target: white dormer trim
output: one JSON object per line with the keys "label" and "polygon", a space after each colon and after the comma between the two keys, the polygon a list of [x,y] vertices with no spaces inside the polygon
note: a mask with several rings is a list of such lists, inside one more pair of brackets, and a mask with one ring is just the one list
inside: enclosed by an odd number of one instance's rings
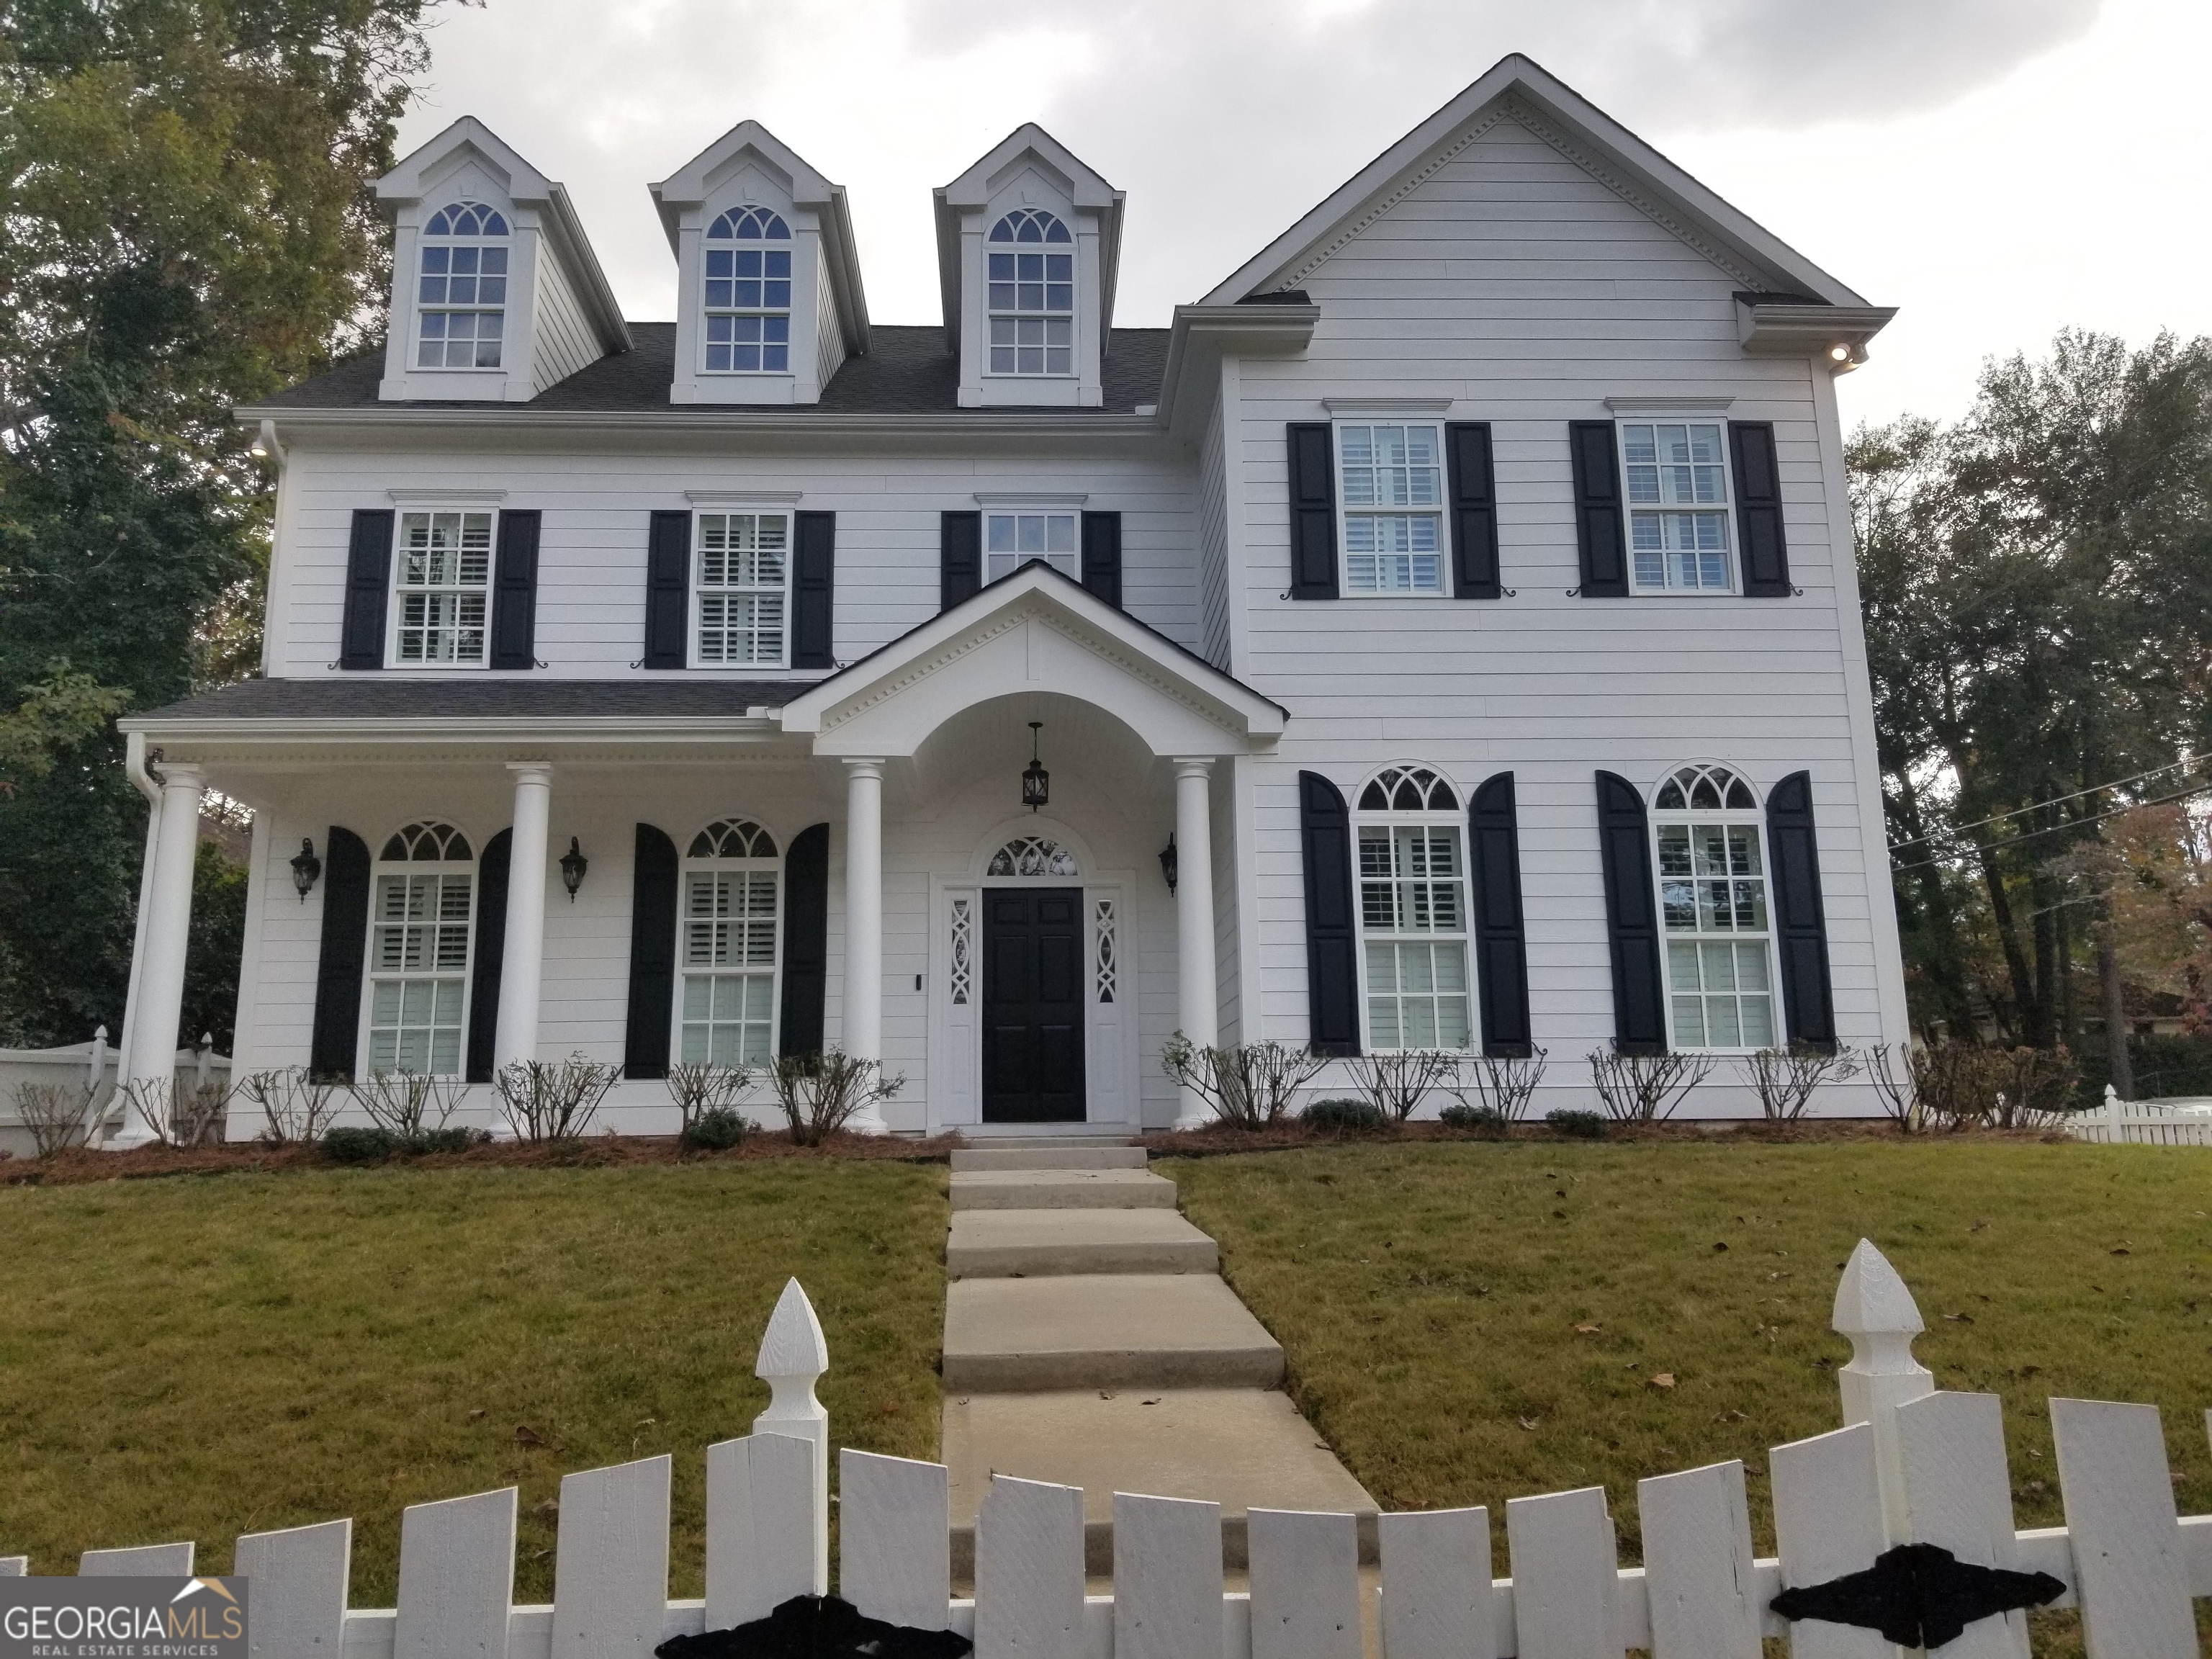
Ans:
{"label": "white dormer trim", "polygon": [[[679,269],[675,368],[669,397],[674,404],[812,404],[845,357],[865,355],[868,346],[868,319],[846,194],[756,120],[739,123],[665,180],[649,186]],[[706,234],[721,214],[750,206],[767,208],[782,216],[791,232],[791,298],[787,365],[782,371],[714,371],[707,366],[704,321]]]}

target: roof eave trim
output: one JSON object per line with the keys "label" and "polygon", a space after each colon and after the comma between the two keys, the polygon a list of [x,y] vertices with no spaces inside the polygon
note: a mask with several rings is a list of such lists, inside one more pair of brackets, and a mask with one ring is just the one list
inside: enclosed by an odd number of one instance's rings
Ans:
{"label": "roof eave trim", "polygon": [[546,224],[557,256],[581,279],[579,285],[601,342],[610,354],[630,351],[634,343],[619,304],[564,186],[556,183],[551,186]]}
{"label": "roof eave trim", "polygon": [[168,719],[143,714],[119,720],[117,729],[173,741],[279,743],[307,740],[386,740],[405,737],[462,742],[525,738],[599,743],[613,738],[679,738],[739,735],[778,736],[782,732],[775,707],[761,705],[742,715],[543,716],[193,716]]}
{"label": "roof eave trim", "polygon": [[829,413],[696,405],[662,410],[533,410],[526,405],[438,406],[395,404],[318,407],[264,404],[238,406],[231,412],[240,425],[272,420],[281,429],[368,428],[389,431],[452,429],[533,432],[609,430],[661,433],[735,431],[817,436],[963,434],[975,436],[1079,436],[1138,439],[1158,436],[1165,425],[1157,415],[1046,410],[928,412],[891,414]]}
{"label": "roof eave trim", "polygon": [[1253,306],[1203,304],[1178,306],[1173,313],[1168,352],[1164,366],[1158,416],[1172,427],[1186,428],[1203,416],[1218,392],[1218,377],[1204,374],[1226,355],[1291,358],[1305,352],[1322,313],[1317,305]]}
{"label": "roof eave trim", "polygon": [[[1753,304],[1739,299],[1735,303],[1740,343],[1747,354],[1757,356],[1823,357],[1832,370],[1842,372],[1867,361],[1867,343],[1896,313],[1896,307],[1775,303]],[[1839,349],[1847,354],[1840,359],[1833,355]]]}
{"label": "roof eave trim", "polygon": [[866,356],[870,343],[870,322],[847,192],[843,185],[831,185],[825,228],[831,240],[830,273],[835,302],[848,351],[856,356]]}

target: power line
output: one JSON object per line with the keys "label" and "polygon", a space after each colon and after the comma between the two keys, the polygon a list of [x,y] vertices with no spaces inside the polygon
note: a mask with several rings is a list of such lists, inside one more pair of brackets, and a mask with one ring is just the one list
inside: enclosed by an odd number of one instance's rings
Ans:
{"label": "power line", "polygon": [[[2167,795],[2128,804],[2091,817],[2023,833],[2003,843],[2008,847],[2045,835],[2097,823],[2130,811],[2191,799],[2212,793],[2212,783],[2204,783]],[[1954,854],[1942,854],[1893,868],[1893,874],[1902,874],[1926,867],[1955,862],[1997,848],[1978,844],[1972,848]]]}
{"label": "power line", "polygon": [[2190,758],[2185,758],[2125,778],[2088,787],[2023,807],[1924,836],[1889,843],[1889,850],[1893,852],[2039,811],[2043,808],[2143,781],[2191,764]]}

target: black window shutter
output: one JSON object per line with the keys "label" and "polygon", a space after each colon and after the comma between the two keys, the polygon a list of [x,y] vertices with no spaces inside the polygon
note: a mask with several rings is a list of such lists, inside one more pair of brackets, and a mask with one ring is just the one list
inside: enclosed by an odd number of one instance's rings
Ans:
{"label": "black window shutter", "polygon": [[1800,771],[1780,781],[1769,793],[1767,809],[1769,854],[1788,1034],[1791,1042],[1832,1052],[1837,1041],[1809,774]]}
{"label": "black window shutter", "polygon": [[655,511],[651,514],[647,575],[646,623],[642,667],[650,670],[682,670],[687,664],[688,582],[690,555],[691,514],[686,510]]}
{"label": "black window shutter", "polygon": [[1731,422],[1729,428],[1745,595],[1751,597],[1789,597],[1793,591],[1789,574],[1773,429],[1771,422]]}
{"label": "black window shutter", "polygon": [[1290,591],[1292,599],[1328,599],[1339,597],[1336,535],[1334,465],[1332,428],[1328,422],[1289,423],[1286,428],[1291,573]]}
{"label": "black window shutter", "polygon": [[1641,793],[1619,775],[1601,771],[1595,774],[1604,892],[1608,926],[1615,1017],[1615,1047],[1624,1054],[1659,1054],[1667,1048],[1659,932],[1646,811]]}
{"label": "black window shutter", "polygon": [[1310,1044],[1315,1052],[1338,1057],[1360,1053],[1357,966],[1356,896],[1353,883],[1349,814],[1343,796],[1333,783],[1316,773],[1299,773],[1302,842],[1309,963]]}
{"label": "black window shutter", "polygon": [[310,1054],[310,1074],[317,1079],[352,1079],[359,1031],[360,1007],[370,900],[370,859],[365,842],[348,829],[330,826],[324,849],[323,911]]}
{"label": "black window shutter", "polygon": [[940,608],[948,609],[975,593],[981,586],[981,515],[978,511],[945,511],[940,517]]}
{"label": "black window shutter", "polygon": [[1121,605],[1121,514],[1118,512],[1085,512],[1082,516],[1082,586],[1107,604],[1119,609]]}
{"label": "black window shutter", "polygon": [[1474,791],[1469,812],[1474,899],[1474,918],[1483,1053],[1490,1055],[1526,1057],[1532,1052],[1524,923],[1519,872],[1517,825],[1513,773],[1504,771],[1489,779]]}
{"label": "black window shutter", "polygon": [[795,556],[793,568],[790,665],[794,669],[824,669],[836,667],[833,652],[833,627],[836,517],[833,512],[804,511],[795,514]]}
{"label": "black window shutter", "polygon": [[512,830],[501,830],[487,842],[478,863],[474,949],[465,1061],[465,1079],[471,1083],[492,1082],[510,875]]}
{"label": "black window shutter", "polygon": [[784,926],[781,1000],[778,1052],[787,1054],[818,1053],[823,1046],[830,848],[830,825],[822,823],[800,832],[788,846],[785,865]]}
{"label": "black window shutter", "polygon": [[1464,599],[1493,599],[1502,598],[1490,424],[1486,422],[1452,422],[1444,428],[1450,500],[1455,597]]}
{"label": "black window shutter", "polygon": [[361,509],[352,514],[338,666],[345,670],[374,670],[384,667],[386,619],[395,514],[392,509]]}
{"label": "black window shutter", "polygon": [[678,861],[674,841],[657,827],[641,822],[635,826],[629,973],[623,1075],[632,1079],[665,1079],[669,1065],[679,896]]}
{"label": "black window shutter", "polygon": [[1628,592],[1628,571],[1614,424],[1609,421],[1571,422],[1570,438],[1580,567],[1580,593],[1584,597],[1626,596]]}
{"label": "black window shutter", "polygon": [[541,514],[538,510],[503,511],[500,514],[493,601],[489,666],[495,669],[530,669],[535,666],[534,623]]}

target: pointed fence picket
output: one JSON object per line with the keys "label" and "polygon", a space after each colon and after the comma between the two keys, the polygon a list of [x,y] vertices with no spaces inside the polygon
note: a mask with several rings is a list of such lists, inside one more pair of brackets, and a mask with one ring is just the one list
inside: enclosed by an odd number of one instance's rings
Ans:
{"label": "pointed fence picket", "polygon": [[[1910,1352],[1922,1321],[1908,1290],[1871,1244],[1860,1245],[1839,1283],[1833,1323],[1856,1350],[1839,1376],[1846,1426],[1770,1452],[1777,1559],[1754,1559],[1742,1464],[1729,1462],[1639,1481],[1644,1565],[1623,1570],[1602,1487],[1510,1499],[1505,1516],[1512,1577],[1493,1578],[1488,1512],[1476,1509],[1380,1516],[1380,1630],[1384,1659],[1618,1659],[1632,1647],[1659,1659],[1758,1659],[1762,1638],[1786,1637],[1792,1659],[1896,1659],[1879,1632],[1838,1624],[1784,1621],[1769,1607],[1777,1594],[1863,1571],[1898,1542],[1938,1543],[1966,1563],[2050,1573],[2067,1587],[2053,1607],[2079,1606],[2089,1659],[2166,1659],[2195,1650],[2194,1599],[2212,1597],[2212,1516],[2177,1516],[2160,1418],[2154,1406],[2064,1400],[2050,1401],[2065,1526],[2016,1530],[1997,1399],[1938,1390]],[[515,1488],[408,1507],[402,1517],[398,1607],[349,1609],[351,1522],[342,1520],[239,1538],[234,1570],[249,1581],[251,1659],[645,1659],[668,1636],[744,1624],[791,1597],[828,1588],[827,1425],[813,1387],[829,1362],[819,1325],[794,1281],[778,1305],[758,1367],[775,1393],[751,1435],[707,1449],[706,1598],[669,1600],[669,1456],[570,1474],[562,1483],[552,1604],[514,1606]],[[1254,1510],[1248,1517],[1249,1592],[1224,1592],[1218,1504],[1115,1493],[1113,1595],[1085,1595],[1083,1492],[1067,1486],[994,1476],[978,1517],[975,1595],[952,1597],[947,1469],[848,1449],[840,1455],[841,1592],[871,1618],[969,1635],[985,1659],[1360,1659],[1365,1613],[1352,1516]],[[193,1544],[87,1551],[82,1575],[191,1574]],[[1941,1659],[2026,1659],[2027,1620],[2017,1613],[1974,1622]],[[0,1576],[21,1576],[27,1560],[0,1556]]]}

